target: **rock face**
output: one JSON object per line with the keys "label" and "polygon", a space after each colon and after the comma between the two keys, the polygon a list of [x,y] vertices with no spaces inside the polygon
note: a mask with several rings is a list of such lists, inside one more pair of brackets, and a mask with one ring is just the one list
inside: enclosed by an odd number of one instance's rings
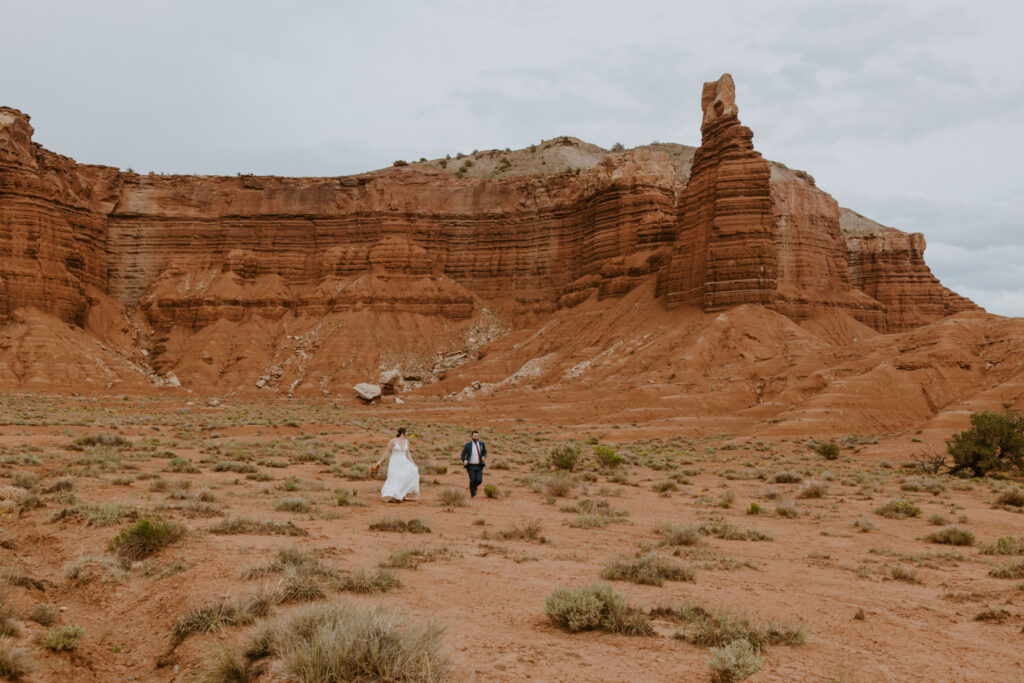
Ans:
{"label": "rock face", "polygon": [[[14,109],[0,107],[0,322],[29,307],[93,334],[126,359],[163,378],[173,371],[184,386],[337,392],[386,367],[407,376],[438,373],[434,358],[468,357],[498,331],[529,325],[588,300],[623,297],[654,278],[667,306],[689,305],[710,313],[741,304],[760,304],[798,320],[835,308],[882,332],[903,330],[976,306],[942,287],[923,263],[924,238],[889,229],[843,232],[839,206],[805,174],[765,160],[753,148],[751,131],[739,123],[733,80],[727,75],[703,87],[702,146],[659,145],[612,153],[565,137],[501,157],[482,152],[475,167],[438,160],[342,178],[143,176],[107,167],[80,164],[34,145],[28,117]],[[550,169],[547,161],[557,159],[581,165]]]}

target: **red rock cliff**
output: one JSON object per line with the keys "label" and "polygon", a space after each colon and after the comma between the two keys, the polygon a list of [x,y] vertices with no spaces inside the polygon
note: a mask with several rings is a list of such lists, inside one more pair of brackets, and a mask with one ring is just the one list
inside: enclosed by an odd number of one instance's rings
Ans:
{"label": "red rock cliff", "polygon": [[33,144],[28,116],[0,107],[0,317],[30,306],[80,328],[90,322],[137,350],[122,355],[136,363],[150,351],[148,363],[162,374],[174,369],[185,380],[250,384],[260,376],[327,389],[368,373],[386,358],[412,353],[424,357],[443,351],[450,338],[489,326],[491,311],[510,327],[529,323],[590,298],[621,297],[655,276],[668,307],[685,304],[713,312],[739,304],[761,304],[798,320],[825,309],[840,309],[883,332],[926,323],[974,305],[942,287],[922,262],[923,238],[893,230],[843,233],[839,206],[805,174],[765,160],[754,150],[751,131],[739,122],[733,80],[728,75],[704,86],[701,148],[661,145],[613,153],[565,137],[505,156],[486,152],[448,166],[447,160],[402,165],[357,176],[334,178],[231,177],[142,175],[74,162]]}

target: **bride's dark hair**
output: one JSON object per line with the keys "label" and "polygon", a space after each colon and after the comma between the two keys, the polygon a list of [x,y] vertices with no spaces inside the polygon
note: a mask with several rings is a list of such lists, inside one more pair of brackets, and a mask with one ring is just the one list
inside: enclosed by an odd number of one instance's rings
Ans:
{"label": "bride's dark hair", "polygon": [[400,427],[397,431],[396,438],[399,437],[403,436],[407,431],[408,430],[404,427]]}

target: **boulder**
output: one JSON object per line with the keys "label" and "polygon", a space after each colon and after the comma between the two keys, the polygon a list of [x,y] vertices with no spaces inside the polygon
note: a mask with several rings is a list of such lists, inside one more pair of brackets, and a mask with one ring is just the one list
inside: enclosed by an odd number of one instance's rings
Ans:
{"label": "boulder", "polygon": [[370,402],[380,397],[382,392],[380,386],[368,383],[358,383],[353,388],[358,396],[365,401]]}

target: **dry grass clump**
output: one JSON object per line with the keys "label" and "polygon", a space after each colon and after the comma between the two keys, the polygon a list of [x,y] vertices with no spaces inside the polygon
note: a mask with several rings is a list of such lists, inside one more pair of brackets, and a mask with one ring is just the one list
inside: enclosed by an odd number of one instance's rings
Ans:
{"label": "dry grass clump", "polygon": [[54,627],[50,629],[42,641],[42,645],[48,649],[59,652],[62,651],[71,651],[77,648],[80,640],[85,634],[84,628],[76,625],[67,625],[69,626]]}
{"label": "dry grass clump", "polygon": [[395,574],[384,569],[379,569],[372,573],[364,568],[360,567],[353,570],[339,580],[337,586],[339,590],[365,594],[373,594],[386,592],[401,585],[400,581]]}
{"label": "dry grass clump", "polygon": [[916,584],[921,584],[922,582],[915,570],[902,564],[885,565],[885,573],[890,579]]}
{"label": "dry grass clump", "polygon": [[495,499],[500,498],[501,492],[498,486],[492,483],[484,484],[484,493],[487,498],[491,499]]}
{"label": "dry grass clump", "polygon": [[775,473],[769,480],[772,483],[798,483],[802,481],[803,477],[800,473],[789,470],[783,470]]}
{"label": "dry grass clump", "polygon": [[366,503],[358,499],[359,494],[358,490],[353,490],[335,489],[336,503],[339,506],[357,506],[362,507],[366,506]]}
{"label": "dry grass clump", "polygon": [[960,546],[969,546],[974,544],[975,537],[972,531],[953,526],[941,529],[925,536],[923,540],[933,543]]}
{"label": "dry grass clump", "polygon": [[453,512],[455,508],[465,506],[466,502],[466,498],[465,494],[462,490],[453,488],[448,488],[439,492],[438,497],[439,504],[447,510]]}
{"label": "dry grass clump", "polygon": [[978,551],[982,554],[991,555],[1024,555],[1024,537],[1014,538],[1016,537],[1000,537],[992,544],[984,546]]}
{"label": "dry grass clump", "polygon": [[27,651],[22,647],[18,646],[13,638],[5,635],[0,637],[0,675],[9,680],[17,681],[31,673],[33,666]]}
{"label": "dry grass clump", "polygon": [[711,679],[712,683],[734,683],[747,679],[762,667],[762,661],[749,642],[743,639],[738,639],[721,648],[712,648],[708,665],[712,672]]}
{"label": "dry grass clump", "polygon": [[877,527],[868,517],[861,517],[853,522],[852,526],[860,531],[860,532],[865,533],[875,530]]}
{"label": "dry grass clump", "polygon": [[179,523],[158,518],[143,518],[134,524],[122,530],[109,544],[108,549],[124,559],[129,560],[140,560],[179,540],[185,534],[185,527]]}
{"label": "dry grass clump", "polygon": [[920,515],[921,511],[920,507],[908,502],[896,499],[892,499],[874,511],[881,516],[894,519],[905,519],[909,517],[916,517]]}
{"label": "dry grass clump", "polygon": [[172,629],[171,650],[175,648],[185,641],[189,636],[200,633],[209,633],[218,632],[226,626],[246,625],[253,623],[258,619],[269,615],[274,606],[281,602],[281,593],[271,588],[258,591],[237,602],[225,600],[193,609],[175,621]]}
{"label": "dry grass clump", "polygon": [[246,579],[258,578],[273,574],[296,574],[326,577],[332,577],[336,576],[336,571],[327,567],[311,553],[295,546],[278,548],[276,556],[270,563],[261,567],[242,567],[239,572],[241,578]]}
{"label": "dry grass clump", "polygon": [[786,518],[795,518],[800,516],[800,510],[792,500],[781,499],[776,502],[776,515]]}
{"label": "dry grass clump", "polygon": [[263,626],[256,634],[246,652],[247,659],[254,661],[269,657],[276,659],[275,673],[285,679],[312,682],[347,681],[418,682],[431,683],[451,680],[452,666],[441,645],[443,628],[433,623],[416,622],[395,614],[380,606],[368,609],[341,601],[307,606]]}
{"label": "dry grass clump", "polygon": [[662,523],[654,528],[654,532],[662,537],[661,544],[667,546],[693,546],[700,543],[703,533],[700,527],[693,525],[682,526],[669,523]]}
{"label": "dry grass clump", "polygon": [[298,537],[303,536],[308,536],[308,532],[290,522],[281,522],[272,520],[258,521],[242,517],[236,517],[223,520],[207,530],[211,533],[221,535],[237,535],[241,534],[254,535],[277,535]]}
{"label": "dry grass clump", "polygon": [[542,543],[546,543],[546,538],[541,534],[542,526],[540,520],[531,520],[529,521],[523,521],[513,524],[510,528],[500,531],[499,534],[503,539],[512,540],[523,540]]}
{"label": "dry grass clump", "polygon": [[640,609],[627,603],[625,599],[609,586],[594,584],[578,589],[558,588],[547,597],[545,604],[545,610],[549,618],[558,625],[570,631],[597,630],[630,635],[652,635],[654,632],[648,619]]}
{"label": "dry grass clump", "polygon": [[57,609],[45,602],[41,602],[36,604],[29,613],[28,618],[44,626],[49,626],[53,624],[57,614]]}
{"label": "dry grass clump", "polygon": [[398,518],[385,517],[370,524],[368,528],[372,531],[383,531],[405,533],[430,533],[431,529],[427,521],[417,518],[406,520]]}
{"label": "dry grass clump", "polygon": [[673,581],[693,581],[696,573],[690,568],[679,564],[655,553],[649,553],[637,559],[621,558],[607,563],[600,574],[602,578],[610,580],[625,580],[644,585],[662,586],[666,580]]}
{"label": "dry grass clump", "polygon": [[288,512],[307,513],[312,509],[311,501],[303,497],[286,497],[276,501],[273,508],[278,511]]}
{"label": "dry grass clump", "polygon": [[69,580],[79,584],[86,584],[99,576],[102,582],[112,584],[121,583],[127,579],[127,573],[114,558],[97,555],[87,555],[66,563],[63,567],[63,574]]}
{"label": "dry grass clump", "polygon": [[1002,505],[1016,507],[1024,507],[1024,490],[1017,487],[1013,487],[1004,490],[997,495],[995,502],[998,505]]}
{"label": "dry grass clump", "polygon": [[927,521],[931,524],[935,526],[945,526],[950,524],[952,522],[947,518],[940,514],[933,514],[929,516]]}
{"label": "dry grass clump", "polygon": [[975,615],[974,620],[977,621],[990,621],[998,623],[1001,623],[1010,617],[1011,613],[1007,610],[1002,608],[987,608]]}
{"label": "dry grass clump", "polygon": [[399,568],[416,569],[420,564],[451,556],[447,547],[433,548],[421,547],[423,548],[400,548],[392,550],[387,560],[380,562],[379,566],[383,568]]}
{"label": "dry grass clump", "polygon": [[69,450],[83,450],[87,448],[99,446],[113,448],[131,448],[132,442],[119,435],[107,433],[99,433],[83,436],[75,439],[71,446],[68,446]]}
{"label": "dry grass clump", "polygon": [[990,570],[989,575],[995,578],[1008,579],[1024,579],[1024,562],[1010,562],[998,567],[994,567]]}
{"label": "dry grass clump", "polygon": [[795,495],[799,499],[824,498],[828,492],[828,486],[824,482],[818,481],[807,481]]}
{"label": "dry grass clump", "polygon": [[542,488],[548,495],[556,497],[565,497],[570,493],[574,485],[571,479],[562,471],[545,478],[542,482]]}
{"label": "dry grass clump", "polygon": [[774,645],[794,646],[803,644],[807,638],[803,627],[782,625],[772,620],[759,623],[752,622],[748,617],[721,609],[710,609],[694,604],[684,604],[676,606],[662,606],[651,610],[651,616],[671,619],[681,624],[680,630],[676,632],[676,637],[704,647],[721,647],[738,640],[746,640],[756,652],[761,652]]}
{"label": "dry grass clump", "polygon": [[241,653],[219,644],[210,649],[206,661],[201,669],[195,675],[193,679],[196,683],[249,683],[258,677],[258,672],[255,672]]}
{"label": "dry grass clump", "polygon": [[9,603],[6,593],[0,593],[0,636],[11,636],[17,634],[19,630],[17,619],[17,612],[14,606]]}

